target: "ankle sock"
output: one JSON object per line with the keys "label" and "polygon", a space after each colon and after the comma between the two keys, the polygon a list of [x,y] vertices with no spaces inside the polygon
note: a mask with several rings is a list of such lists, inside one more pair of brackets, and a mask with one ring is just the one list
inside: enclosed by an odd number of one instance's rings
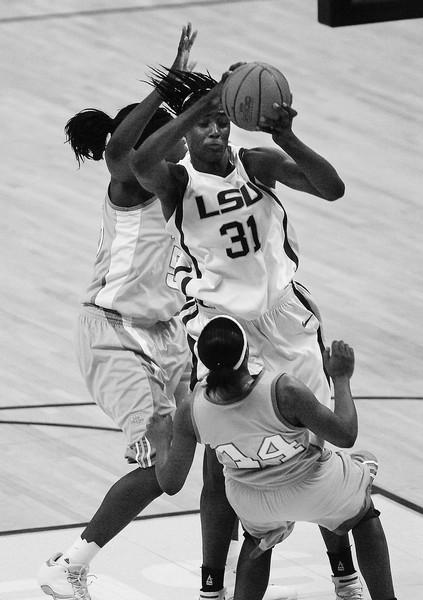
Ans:
{"label": "ankle sock", "polygon": [[95,542],[88,542],[80,536],[63,554],[58,560],[57,562],[62,565],[77,564],[88,565],[95,556],[99,552],[100,548]]}

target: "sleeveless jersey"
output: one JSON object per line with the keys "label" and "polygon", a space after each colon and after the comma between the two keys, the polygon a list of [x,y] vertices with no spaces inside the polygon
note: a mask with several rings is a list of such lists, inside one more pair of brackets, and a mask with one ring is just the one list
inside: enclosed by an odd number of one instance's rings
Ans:
{"label": "sleeveless jersey", "polygon": [[277,303],[284,289],[292,279],[298,266],[298,251],[296,237],[289,223],[284,208],[272,189],[250,179],[242,162],[244,150],[229,145],[230,159],[235,168],[225,177],[196,171],[187,157],[181,163],[188,172],[188,181],[182,202],[178,204],[168,224],[168,228],[175,236],[183,252],[175,272],[176,280],[182,292],[189,297],[193,297],[222,312],[250,320],[256,318]]}
{"label": "sleeveless jersey", "polygon": [[179,312],[184,302],[184,297],[177,288],[174,279],[174,270],[180,251],[167,231],[159,200],[154,198],[139,207],[123,208],[113,205],[107,193],[104,203],[100,236],[92,280],[83,299],[84,304],[93,304],[102,308],[113,310],[142,326],[148,327],[159,321],[166,321]]}
{"label": "sleeveless jersey", "polygon": [[205,384],[199,383],[194,391],[192,406],[192,420],[198,441],[215,449],[217,458],[224,466],[225,477],[253,487],[273,488],[302,479],[312,468],[314,464],[322,455],[322,450],[310,443],[310,431],[303,427],[296,427],[288,423],[279,412],[276,400],[275,385],[281,374],[262,371],[247,395],[228,404],[219,404],[211,401],[206,392]]}

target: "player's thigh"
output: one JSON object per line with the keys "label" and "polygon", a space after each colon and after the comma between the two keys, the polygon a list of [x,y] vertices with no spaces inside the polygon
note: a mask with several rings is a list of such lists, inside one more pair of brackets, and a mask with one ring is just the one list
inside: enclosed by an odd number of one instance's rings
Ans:
{"label": "player's thigh", "polygon": [[324,371],[322,354],[323,346],[320,331],[320,322],[311,309],[291,289],[278,305],[274,307],[255,321],[245,323],[248,338],[250,346],[250,358],[257,356],[269,370],[284,371],[298,378],[313,391],[318,400],[327,406],[331,406],[330,389],[328,379]]}
{"label": "player's thigh", "polygon": [[119,321],[82,315],[77,331],[78,355],[81,372],[91,395],[100,408],[124,431],[129,443],[133,443],[144,435],[148,421],[154,412],[162,414],[173,413],[175,405],[173,397],[169,398],[166,392],[166,384],[162,370],[158,364],[156,348],[150,332],[124,327]]}
{"label": "player's thigh", "polygon": [[180,319],[176,317],[163,324],[161,324],[157,331],[156,347],[160,349],[159,360],[165,382],[168,395],[175,398],[176,403],[187,397],[190,382],[192,366],[191,352],[189,348],[185,329]]}

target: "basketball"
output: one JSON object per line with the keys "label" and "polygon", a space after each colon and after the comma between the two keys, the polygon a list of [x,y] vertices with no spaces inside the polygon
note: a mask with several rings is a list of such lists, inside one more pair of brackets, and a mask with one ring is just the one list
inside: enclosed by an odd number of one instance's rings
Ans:
{"label": "basketball", "polygon": [[228,76],[223,85],[222,94],[223,109],[230,120],[239,127],[246,130],[253,131],[258,128],[260,116],[270,117],[274,115],[273,105],[276,101],[280,106],[284,103],[291,107],[292,96],[288,82],[284,75],[276,68],[271,65],[260,62],[249,62],[237,68]]}

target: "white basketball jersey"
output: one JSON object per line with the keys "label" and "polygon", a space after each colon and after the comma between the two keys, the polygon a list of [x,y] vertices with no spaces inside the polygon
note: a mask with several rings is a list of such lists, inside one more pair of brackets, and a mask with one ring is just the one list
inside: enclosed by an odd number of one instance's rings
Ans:
{"label": "white basketball jersey", "polygon": [[154,198],[139,207],[122,208],[113,204],[107,194],[104,202],[100,237],[92,281],[83,302],[116,311],[126,317],[136,319],[140,325],[147,327],[159,321],[167,321],[181,309],[184,299],[174,282],[174,270],[180,251],[167,231],[159,200]]}
{"label": "white basketball jersey", "polygon": [[175,271],[176,281],[186,296],[195,298],[225,313],[248,319],[255,319],[277,303],[284,289],[292,279],[298,266],[298,251],[296,238],[281,202],[270,188],[250,179],[242,163],[243,149],[229,146],[230,158],[235,168],[225,177],[196,171],[187,158],[180,163],[186,168],[189,178],[183,200],[177,207],[168,223],[169,230],[174,234],[183,253]]}
{"label": "white basketball jersey", "polygon": [[198,383],[194,391],[192,407],[192,418],[198,441],[215,449],[217,458],[224,466],[225,476],[256,487],[275,487],[301,479],[304,475],[321,456],[321,449],[310,444],[310,433],[308,429],[291,425],[280,414],[276,401],[275,386],[280,376],[272,372],[262,371],[247,395],[228,404],[215,403],[207,396],[205,383]]}

